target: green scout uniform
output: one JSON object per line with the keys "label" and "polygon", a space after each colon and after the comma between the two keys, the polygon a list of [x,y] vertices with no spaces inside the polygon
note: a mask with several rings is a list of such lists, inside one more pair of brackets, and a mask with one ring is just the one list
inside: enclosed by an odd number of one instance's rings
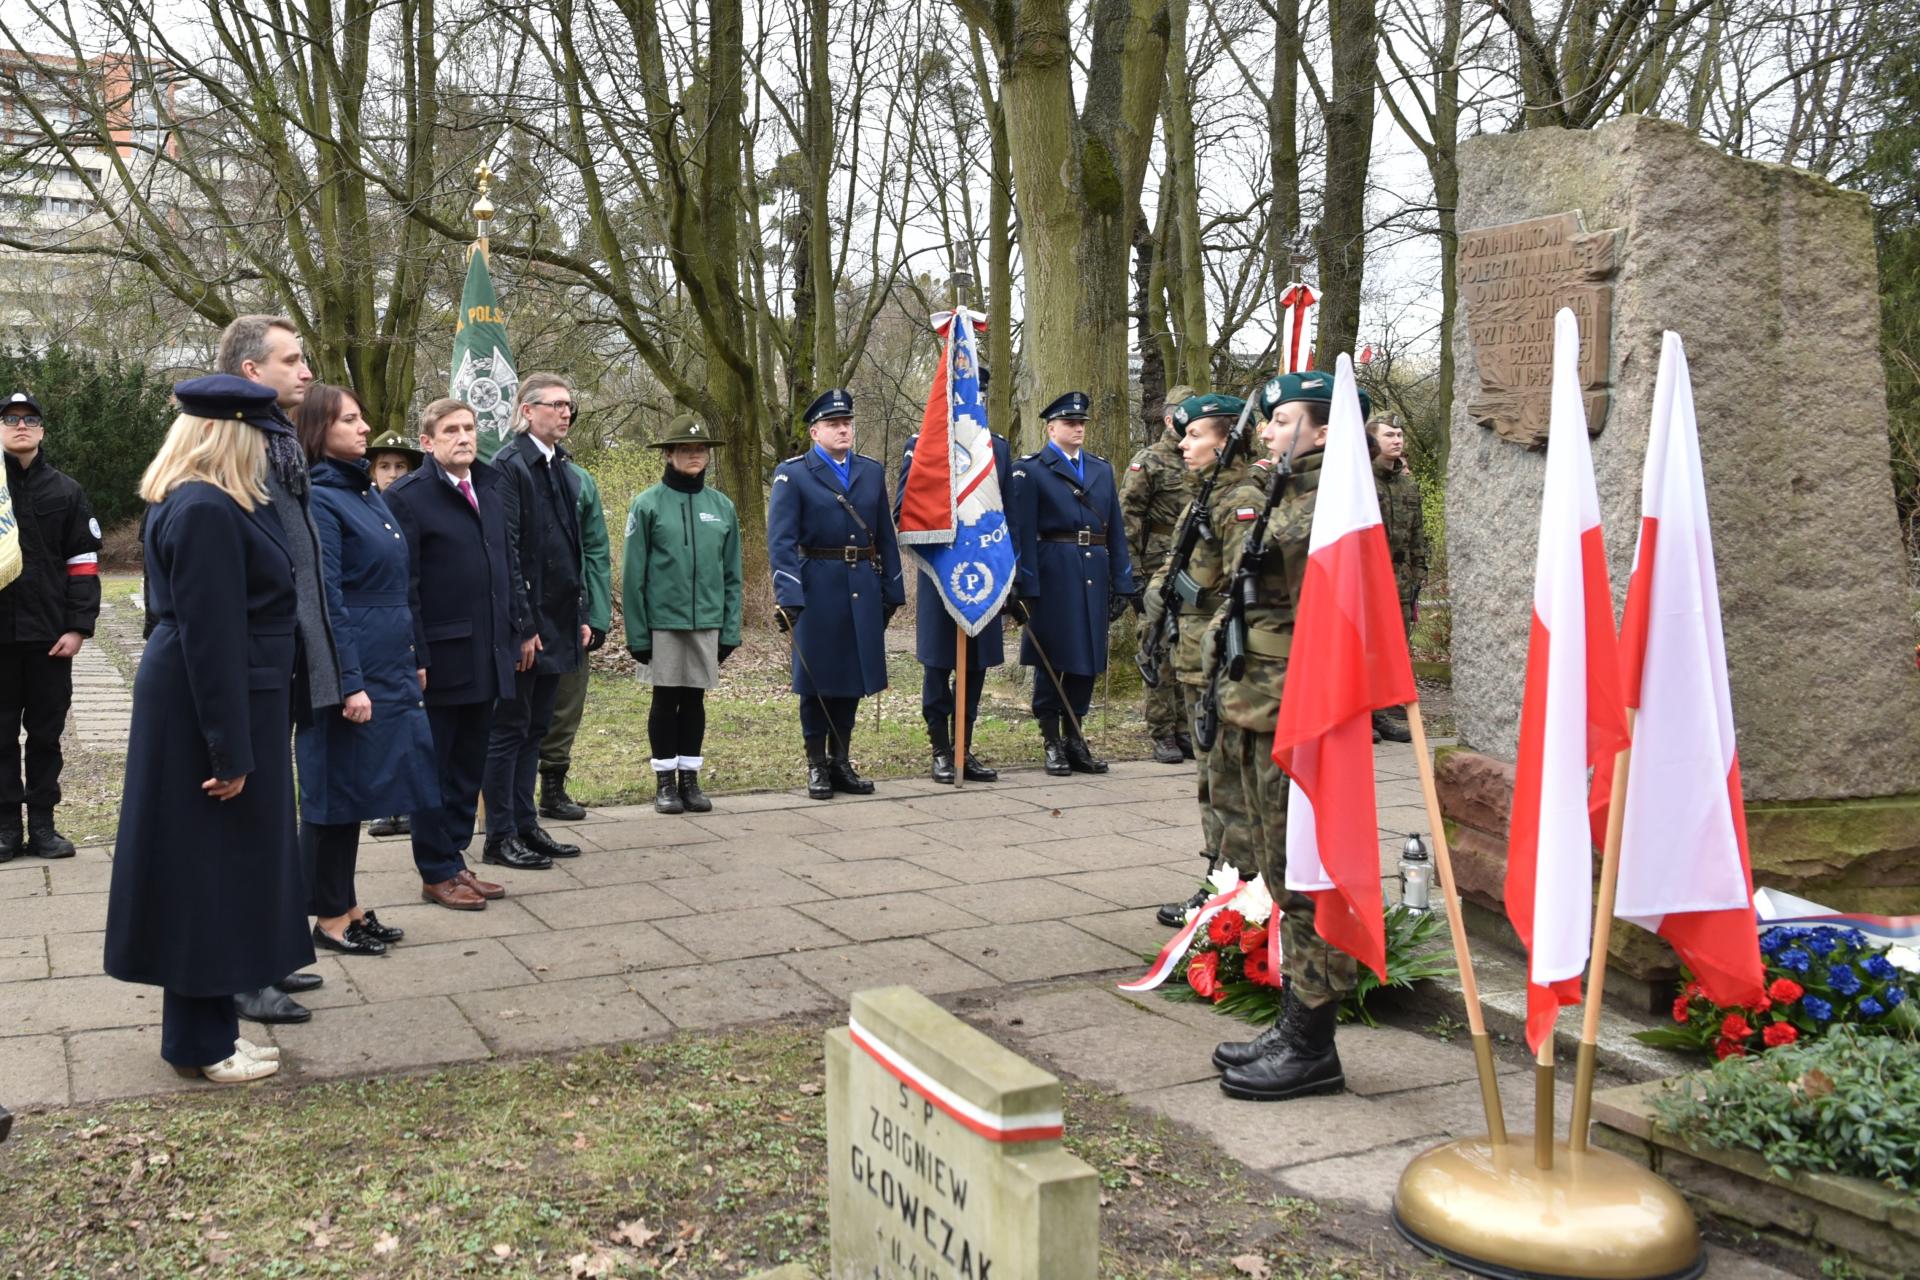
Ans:
{"label": "green scout uniform", "polygon": [[[1284,977],[1304,1004],[1314,1008],[1342,998],[1358,982],[1356,961],[1318,936],[1312,898],[1285,888],[1288,781],[1271,756],[1293,627],[1305,571],[1323,453],[1318,450],[1295,459],[1291,478],[1267,525],[1267,551],[1254,603],[1246,609],[1247,655],[1242,680],[1220,680],[1221,737],[1208,758],[1211,789],[1227,845],[1252,845],[1260,874],[1282,915],[1281,938]],[[1228,582],[1238,568],[1245,541],[1267,499],[1277,469],[1270,460],[1251,465],[1242,481],[1215,503],[1215,525],[1221,532]]]}
{"label": "green scout uniform", "polygon": [[[1121,492],[1121,503],[1129,548],[1136,568],[1136,581],[1147,581],[1163,570],[1171,553],[1180,515],[1190,496],[1189,475],[1179,449],[1180,432],[1169,426],[1158,440],[1136,454],[1126,470]],[[1170,656],[1161,666],[1159,688],[1144,690],[1144,713],[1150,736],[1159,741],[1187,733],[1181,698]],[[1142,616],[1138,634],[1143,644],[1147,633],[1147,620]]]}
{"label": "green scout uniform", "polygon": [[[575,669],[559,677],[552,723],[540,746],[539,764],[542,786],[542,815],[576,821],[585,811],[565,793],[565,779],[570,767],[572,748],[582,720],[589,679],[589,665],[584,656]],[[597,483],[585,469],[569,461],[581,484],[577,507],[580,531],[583,579],[587,607],[583,618],[594,636],[587,652],[598,649],[611,625],[611,586],[610,543]]]}
{"label": "green scout uniform", "polygon": [[1376,489],[1406,625],[1410,636],[1414,623],[1414,608],[1428,572],[1428,547],[1425,533],[1421,489],[1404,459],[1382,458],[1374,459]]}

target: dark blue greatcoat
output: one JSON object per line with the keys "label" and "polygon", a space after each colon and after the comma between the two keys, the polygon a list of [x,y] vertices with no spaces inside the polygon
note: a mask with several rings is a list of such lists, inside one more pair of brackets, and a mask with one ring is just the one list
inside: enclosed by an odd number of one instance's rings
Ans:
{"label": "dark blue greatcoat", "polygon": [[[1008,509],[1018,548],[1017,592],[1028,600],[1032,617],[1021,645],[1021,664],[1040,667],[1042,662],[1033,642],[1034,632],[1057,673],[1098,674],[1107,668],[1110,595],[1131,595],[1134,585],[1121,508],[1111,466],[1107,461],[1083,451],[1084,484],[1063,456],[1050,446],[1014,462]],[[1049,541],[1045,535],[1073,537],[1083,531],[1106,538],[1102,545]]]}
{"label": "dark blue greatcoat", "polygon": [[[314,961],[305,915],[307,891],[295,833],[292,761],[288,738],[295,652],[296,600],[290,547],[269,503],[248,512],[213,485],[192,481],[148,509],[144,529],[147,601],[155,624],[136,674],[126,772],[107,911],[104,966],[109,976],[206,998],[257,989]],[[215,800],[202,790],[203,781],[245,776],[244,789],[230,800]]]}
{"label": "dark blue greatcoat", "polygon": [[[951,670],[955,668],[956,624],[942,602],[938,588],[922,570],[916,593],[916,659],[929,668]],[[983,670],[1005,662],[1002,624],[998,614],[968,644],[968,665],[970,670]],[[992,439],[1002,502],[1006,504],[1011,472],[1010,446],[1006,438],[994,433]],[[896,523],[919,437],[917,432],[905,444],[893,506]]]}
{"label": "dark blue greatcoat", "polygon": [[319,537],[325,597],[339,664],[343,696],[364,691],[372,703],[372,720],[358,724],[346,720],[338,707],[326,708],[296,734],[302,819],[315,823],[342,824],[394,813],[412,813],[439,798],[431,735],[418,678],[414,618],[410,601],[411,555],[401,527],[370,480],[365,464],[324,459],[312,465],[311,513]]}
{"label": "dark blue greatcoat", "polygon": [[430,706],[463,705],[514,696],[517,649],[536,630],[523,585],[510,570],[512,504],[502,496],[512,483],[487,464],[474,462],[469,476],[478,500],[478,512],[450,482],[444,469],[430,454],[419,468],[395,481],[382,495],[405,535],[410,549],[415,627],[415,657],[429,672],[424,701]]}
{"label": "dark blue greatcoat", "polygon": [[[778,464],[772,481],[768,511],[768,546],[776,605],[804,607],[795,632],[792,690],[802,696],[861,697],[888,687],[884,634],[886,607],[904,604],[904,583],[881,463],[860,454],[851,454],[849,485],[844,490],[829,464],[811,447],[806,453]],[[881,558],[878,574],[870,560],[805,558],[800,549],[861,549],[876,545]],[[858,515],[858,519],[838,500],[842,496]]]}

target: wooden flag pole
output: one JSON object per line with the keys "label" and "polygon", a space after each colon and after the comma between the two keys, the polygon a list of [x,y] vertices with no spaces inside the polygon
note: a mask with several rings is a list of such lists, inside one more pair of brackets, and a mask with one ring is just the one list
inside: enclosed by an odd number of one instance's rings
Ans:
{"label": "wooden flag pole", "polygon": [[1435,864],[1448,914],[1448,924],[1461,983],[1481,1091],[1489,1138],[1495,1148],[1505,1147],[1507,1136],[1489,1035],[1487,1031],[1447,842],[1420,707],[1417,699],[1407,704],[1409,727],[1434,843]]}
{"label": "wooden flag pole", "polygon": [[[1631,748],[1630,744],[1616,755],[1604,843],[1581,1039],[1579,1045],[1569,1147],[1576,1152],[1586,1150],[1597,1049],[1597,1041],[1616,896]],[[1628,724],[1631,735],[1636,713],[1629,708]]]}
{"label": "wooden flag pole", "polygon": [[957,792],[964,787],[967,744],[967,649],[968,637],[964,628],[956,623],[954,690],[955,703],[954,726],[952,738],[955,762],[954,786]]}

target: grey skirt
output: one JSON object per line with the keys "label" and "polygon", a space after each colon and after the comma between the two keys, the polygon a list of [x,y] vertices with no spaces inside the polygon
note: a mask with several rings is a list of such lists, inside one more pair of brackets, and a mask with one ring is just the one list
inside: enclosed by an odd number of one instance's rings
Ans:
{"label": "grey skirt", "polygon": [[640,678],[654,685],[711,689],[718,683],[718,628],[695,630],[652,630],[652,661],[639,669]]}

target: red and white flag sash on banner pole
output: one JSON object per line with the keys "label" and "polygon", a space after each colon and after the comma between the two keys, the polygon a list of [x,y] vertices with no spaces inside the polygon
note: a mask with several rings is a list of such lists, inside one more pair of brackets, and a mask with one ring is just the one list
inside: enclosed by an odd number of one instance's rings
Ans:
{"label": "red and white flag sash on banner pole", "polygon": [[[1664,337],[1643,479],[1641,529],[1619,641],[1626,706],[1636,708],[1614,914],[1665,937],[1694,974],[1708,997],[1720,1005],[1753,1005],[1764,996],[1763,971],[1753,919],[1751,874],[1715,567],[1688,365],[1680,336],[1670,331]],[[1601,768],[1594,776],[1590,809],[1604,817],[1615,771]]]}
{"label": "red and white flag sash on banner pole", "polygon": [[1142,993],[1153,990],[1164,984],[1187,953],[1195,936],[1217,914],[1226,908],[1239,893],[1242,886],[1237,882],[1233,887],[1208,899],[1192,916],[1183,928],[1163,947],[1146,973],[1135,981],[1118,984],[1118,989],[1132,993]]}
{"label": "red and white flag sash on banner pole", "polygon": [[[1272,750],[1273,758],[1289,777],[1286,888],[1312,895],[1319,935],[1386,980],[1384,926],[1373,754],[1372,711],[1414,702],[1416,693],[1395,576],[1378,505],[1352,362],[1344,353],[1337,358],[1331,417],[1317,491],[1309,549]],[[1269,928],[1270,954],[1278,965],[1278,928]]]}
{"label": "red and white flag sash on banner pole", "polygon": [[851,1040],[887,1072],[970,1132],[993,1142],[1010,1143],[1056,1140],[1063,1136],[1063,1114],[1057,1110],[1002,1116],[983,1109],[928,1075],[850,1016],[848,1026]]}
{"label": "red and white flag sash on banner pole", "polygon": [[1596,839],[1588,807],[1588,770],[1611,772],[1615,756],[1628,740],[1612,605],[1584,403],[1578,375],[1579,333],[1574,313],[1563,308],[1556,314],[1551,414],[1504,895],[1507,915],[1529,951],[1527,1043],[1537,1054],[1560,1006],[1578,1003],[1592,939],[1592,846]]}
{"label": "red and white flag sash on banner pole", "polygon": [[1278,301],[1282,310],[1281,374],[1305,372],[1313,367],[1313,345],[1312,314],[1319,301],[1319,293],[1303,282],[1292,282],[1283,289]]}

